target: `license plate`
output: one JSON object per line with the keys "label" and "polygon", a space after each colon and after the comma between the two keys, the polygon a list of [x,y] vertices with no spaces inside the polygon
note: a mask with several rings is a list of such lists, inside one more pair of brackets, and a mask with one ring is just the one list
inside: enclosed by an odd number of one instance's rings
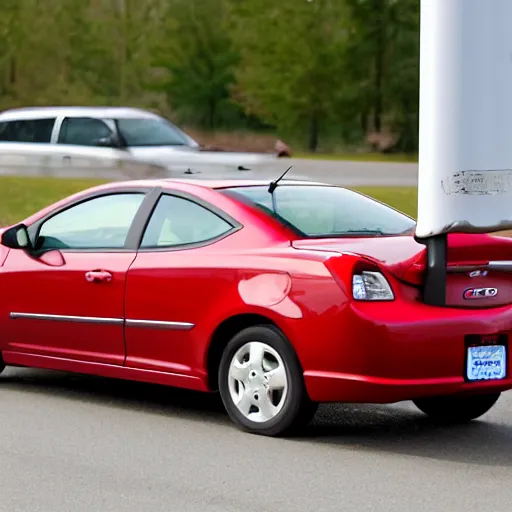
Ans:
{"label": "license plate", "polygon": [[467,369],[467,377],[469,381],[492,380],[497,380],[504,379],[506,375],[506,347],[502,345],[483,345],[479,346],[472,346],[468,347]]}

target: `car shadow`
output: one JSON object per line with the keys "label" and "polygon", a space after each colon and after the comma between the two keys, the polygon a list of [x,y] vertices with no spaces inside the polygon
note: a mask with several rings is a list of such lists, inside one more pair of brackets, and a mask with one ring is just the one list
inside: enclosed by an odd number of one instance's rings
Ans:
{"label": "car shadow", "polygon": [[391,406],[381,405],[325,405],[320,408],[312,422],[298,439],[311,443],[320,443],[338,447],[355,448],[378,452],[385,452],[407,456],[476,465],[512,467],[512,455],[508,447],[512,445],[512,423],[494,422],[495,413],[490,413],[469,424],[445,426],[437,424],[408,404],[404,403]]}
{"label": "car shadow", "polygon": [[[299,434],[283,442],[329,445],[333,447],[368,451],[477,465],[512,467],[512,456],[508,447],[512,445],[512,424],[492,421],[496,414],[490,413],[479,420],[467,425],[453,426],[439,426],[407,404],[388,406],[337,404],[333,405],[322,405],[310,425]],[[213,422],[224,428],[234,428],[228,418],[218,394],[207,394],[150,384],[41,370],[18,369],[9,371],[0,378],[0,391],[8,389],[20,392],[39,393],[85,402],[168,416],[178,415],[188,421]]]}
{"label": "car shadow", "polygon": [[207,419],[229,424],[220,396],[214,393],[203,393],[154,384],[55,371],[17,368],[7,370],[5,375],[0,376],[0,391],[7,389],[20,392],[38,393],[71,400],[79,400],[85,403],[97,404],[143,412],[147,414],[172,415],[186,416],[189,420],[203,421]]}

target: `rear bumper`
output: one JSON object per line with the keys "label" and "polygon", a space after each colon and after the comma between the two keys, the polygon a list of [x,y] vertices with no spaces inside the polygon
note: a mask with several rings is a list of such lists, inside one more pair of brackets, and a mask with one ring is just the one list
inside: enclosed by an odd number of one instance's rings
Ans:
{"label": "rear bumper", "polygon": [[[329,357],[314,367],[304,366],[304,376],[307,389],[312,400],[320,402],[391,403],[427,396],[467,393],[501,392],[512,388],[512,308],[507,307],[490,310],[471,311],[446,308],[437,308],[404,301],[400,303],[350,305],[338,331],[344,333],[334,342],[329,340]],[[471,382],[466,379],[468,335],[509,335],[505,379]]]}
{"label": "rear bumper", "polygon": [[462,393],[470,393],[475,394],[500,392],[512,389],[512,377],[504,380],[473,383],[465,382],[464,378],[458,377],[439,379],[411,379],[403,380],[337,373],[319,372],[312,371],[304,373],[307,390],[312,400],[322,402],[367,403],[381,404],[392,403],[418,398],[424,396],[446,395]]}

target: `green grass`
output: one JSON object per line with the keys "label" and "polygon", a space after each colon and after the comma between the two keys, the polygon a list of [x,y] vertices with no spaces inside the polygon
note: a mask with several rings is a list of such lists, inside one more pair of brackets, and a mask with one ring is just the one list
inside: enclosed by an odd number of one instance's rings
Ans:
{"label": "green grass", "polygon": [[351,188],[376,199],[393,207],[414,218],[417,216],[417,187],[349,187]]}
{"label": "green grass", "polygon": [[300,152],[292,154],[294,158],[300,158],[318,160],[347,161],[371,162],[396,163],[418,163],[418,154],[405,154],[401,153],[397,154],[367,153],[306,153]]}
{"label": "green grass", "polygon": [[[71,179],[0,177],[0,226],[10,225],[20,221],[41,209],[57,201],[82,190],[105,182],[105,180],[79,180]],[[416,217],[417,199],[417,189],[413,187],[354,187],[354,189],[392,206],[413,217]]]}
{"label": "green grass", "polygon": [[0,226],[4,226],[13,224],[22,220],[41,209],[51,204],[72,194],[92,186],[105,182],[105,180],[85,180],[23,177],[24,178],[12,177],[0,177]]}

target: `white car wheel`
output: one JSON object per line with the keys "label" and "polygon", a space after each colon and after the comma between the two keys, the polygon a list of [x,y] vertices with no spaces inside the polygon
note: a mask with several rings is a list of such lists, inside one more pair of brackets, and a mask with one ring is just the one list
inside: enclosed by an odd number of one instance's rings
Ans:
{"label": "white car wheel", "polygon": [[262,325],[245,329],[237,334],[228,344],[223,354],[219,370],[219,389],[225,407],[232,421],[245,431],[272,436],[282,435],[308,423],[315,414],[317,407],[308,397],[304,382],[302,369],[293,347],[280,330],[272,326]]}
{"label": "white car wheel", "polygon": [[245,344],[235,353],[229,366],[229,388],[231,399],[243,416],[249,420],[258,423],[266,422],[277,416],[285,404],[288,388],[288,380],[285,365],[279,353],[269,345],[261,342],[253,341]]}

